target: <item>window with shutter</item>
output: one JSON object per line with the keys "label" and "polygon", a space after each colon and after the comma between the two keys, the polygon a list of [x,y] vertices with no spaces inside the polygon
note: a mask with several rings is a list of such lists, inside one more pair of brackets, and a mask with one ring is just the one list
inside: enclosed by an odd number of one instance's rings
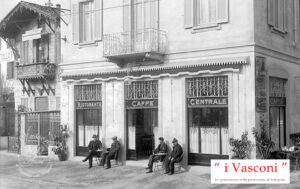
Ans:
{"label": "window with shutter", "polygon": [[228,0],[185,0],[184,10],[184,26],[186,29],[191,28],[195,29],[194,30],[206,28],[214,28],[219,27],[221,23],[225,23],[228,22]]}
{"label": "window with shutter", "polygon": [[287,8],[287,1],[285,0],[268,0],[268,24],[270,27],[272,32],[273,31],[282,34],[286,34],[287,32],[287,23],[288,25],[287,18],[287,13],[288,15]]}
{"label": "window with shutter", "polygon": [[13,79],[14,77],[14,62],[7,62],[7,79]]}
{"label": "window with shutter", "polygon": [[72,14],[73,40],[73,44],[79,44],[81,45],[94,43],[97,41],[102,40],[102,23],[103,9],[102,11],[103,0],[80,0],[80,2],[78,3],[74,3],[72,6]]}
{"label": "window with shutter", "polygon": [[48,97],[36,97],[35,100],[35,111],[45,111],[49,110],[49,108]]}

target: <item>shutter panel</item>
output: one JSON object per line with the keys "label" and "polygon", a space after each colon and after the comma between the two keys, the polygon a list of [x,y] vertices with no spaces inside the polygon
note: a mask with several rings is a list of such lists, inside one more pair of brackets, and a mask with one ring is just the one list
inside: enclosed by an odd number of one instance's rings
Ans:
{"label": "shutter panel", "polygon": [[283,4],[283,8],[284,6],[283,11],[283,23],[284,21],[283,26],[283,31],[286,32],[288,31],[288,16],[287,3],[289,3],[285,0],[282,1],[284,1]]}
{"label": "shutter panel", "polygon": [[78,44],[79,42],[79,5],[78,3],[74,3],[73,5],[72,3],[72,13],[71,11],[72,17],[72,24],[73,40],[73,44]]}
{"label": "shutter panel", "polygon": [[274,0],[268,0],[268,24],[272,26],[274,25]]}
{"label": "shutter panel", "polygon": [[150,0],[150,27],[153,28],[157,29],[158,27],[158,22],[159,8],[158,10],[159,6],[159,0],[152,1]]}
{"label": "shutter panel", "polygon": [[229,0],[217,0],[216,7],[217,5],[217,23],[223,23],[228,22],[229,18],[229,13],[228,8],[229,10],[228,1]]}
{"label": "shutter panel", "polygon": [[25,57],[24,52],[24,42],[23,41],[21,42],[19,48],[20,46],[19,50],[20,48],[20,64],[23,65],[24,63],[24,55]]}
{"label": "shutter panel", "polygon": [[184,28],[189,29],[187,28],[192,28],[194,24],[193,25],[194,21],[194,0],[185,0],[184,5]]}
{"label": "shutter panel", "polygon": [[13,75],[12,71],[13,72],[12,62],[7,62],[7,79],[12,79],[13,77],[12,73]]}
{"label": "shutter panel", "polygon": [[124,4],[123,9],[123,30],[126,31],[131,31],[131,0],[123,0],[123,6]]}
{"label": "shutter panel", "polygon": [[95,40],[102,40],[102,25],[103,27],[102,18],[103,13],[102,8],[103,4],[103,0],[95,0],[95,7],[94,5],[95,9],[94,15],[95,21]]}

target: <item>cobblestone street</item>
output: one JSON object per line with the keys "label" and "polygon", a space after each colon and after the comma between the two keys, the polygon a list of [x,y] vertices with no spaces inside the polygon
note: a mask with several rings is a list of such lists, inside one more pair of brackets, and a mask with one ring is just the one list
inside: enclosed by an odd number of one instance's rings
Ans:
{"label": "cobblestone street", "polygon": [[[209,188],[299,188],[299,172],[291,174],[291,185],[210,185],[210,167],[191,166],[189,171],[183,171],[172,176],[163,175],[163,171],[159,171],[152,174],[146,174],[144,168],[138,163],[131,162],[130,165],[116,167],[108,170],[95,166],[91,169],[88,169],[86,163],[70,161],[64,162],[55,161],[51,162],[52,167],[48,172],[43,170],[41,167],[32,165],[22,170],[17,166],[20,162],[18,156],[1,152],[0,163],[0,188],[5,189],[16,188],[20,189],[24,188],[39,189],[43,188],[48,189],[60,189],[83,188],[128,189],[138,188],[140,189],[144,188],[169,189]],[[32,177],[27,173],[32,172],[41,172],[41,175]],[[132,164],[138,164],[135,166]]]}

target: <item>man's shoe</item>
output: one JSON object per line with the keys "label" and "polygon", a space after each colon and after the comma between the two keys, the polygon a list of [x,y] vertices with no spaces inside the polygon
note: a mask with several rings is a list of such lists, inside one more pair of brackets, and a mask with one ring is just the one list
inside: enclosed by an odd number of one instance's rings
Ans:
{"label": "man's shoe", "polygon": [[83,159],[85,160],[82,160],[82,162],[86,162],[88,160]]}
{"label": "man's shoe", "polygon": [[147,172],[145,173],[152,173],[154,171],[150,170]]}
{"label": "man's shoe", "polygon": [[146,167],[145,169],[150,169],[150,167]]}
{"label": "man's shoe", "polygon": [[172,172],[168,173],[168,175],[173,175],[175,173],[170,173]]}
{"label": "man's shoe", "polygon": [[171,172],[166,172],[163,174],[167,174]]}
{"label": "man's shoe", "polygon": [[106,167],[105,169],[110,169],[110,167]]}
{"label": "man's shoe", "polygon": [[91,166],[89,166],[89,169],[93,167]]}

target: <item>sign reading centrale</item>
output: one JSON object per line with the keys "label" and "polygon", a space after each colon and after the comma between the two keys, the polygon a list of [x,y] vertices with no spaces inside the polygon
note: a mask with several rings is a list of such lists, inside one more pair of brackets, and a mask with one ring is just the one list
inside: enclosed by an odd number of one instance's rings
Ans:
{"label": "sign reading centrale", "polygon": [[76,109],[94,109],[101,108],[102,104],[102,102],[100,101],[91,101],[85,102],[87,101],[83,102],[79,101],[80,102],[76,102]]}
{"label": "sign reading centrale", "polygon": [[22,41],[34,40],[35,39],[40,39],[41,37],[42,28],[36,28],[38,29],[29,30],[25,32],[22,36]]}
{"label": "sign reading centrale", "polygon": [[202,106],[219,105],[217,106],[224,105],[228,105],[228,98],[224,98],[218,97],[220,98],[191,98],[187,99],[188,107],[195,107]]}
{"label": "sign reading centrale", "polygon": [[131,109],[148,108],[157,108],[158,106],[158,99],[143,99],[139,100],[127,100],[126,103],[126,107],[127,109]]}

